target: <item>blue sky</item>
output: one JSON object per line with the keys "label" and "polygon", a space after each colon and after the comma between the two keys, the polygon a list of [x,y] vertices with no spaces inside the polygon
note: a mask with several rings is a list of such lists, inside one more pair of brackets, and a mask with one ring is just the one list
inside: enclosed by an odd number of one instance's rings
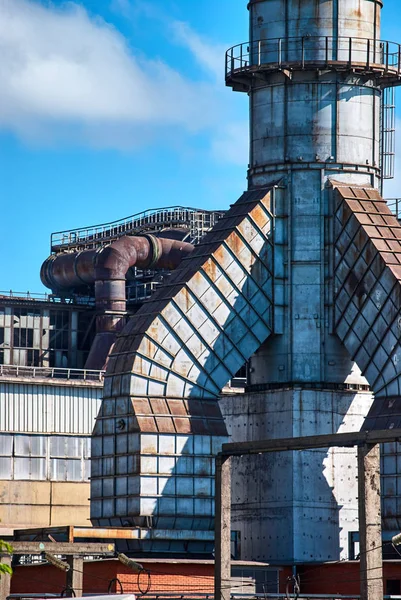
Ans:
{"label": "blue sky", "polygon": [[[0,84],[0,190],[2,201],[0,290],[43,291],[39,278],[40,265],[49,252],[50,232],[109,221],[152,207],[180,204],[208,208],[227,208],[246,187],[248,105],[246,95],[234,94],[224,87],[224,49],[248,38],[248,16],[245,0],[82,0],[73,2],[28,0],[3,0],[0,4]],[[385,0],[382,38],[401,41],[396,0]],[[396,193],[396,184],[387,189],[392,196]]]}

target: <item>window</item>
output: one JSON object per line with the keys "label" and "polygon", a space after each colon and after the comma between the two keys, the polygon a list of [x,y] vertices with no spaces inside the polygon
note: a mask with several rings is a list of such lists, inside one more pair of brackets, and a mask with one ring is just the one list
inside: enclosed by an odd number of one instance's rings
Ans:
{"label": "window", "polygon": [[278,589],[279,573],[277,569],[271,568],[250,568],[232,567],[231,572],[231,584],[237,588],[236,593],[250,594],[254,593],[261,594],[273,594],[278,593]]}
{"label": "window", "polygon": [[25,348],[29,348],[33,347],[33,328],[19,328],[14,325],[14,329],[13,342],[14,347]]}
{"label": "window", "polygon": [[[69,313],[66,311],[50,311],[50,320],[49,343],[49,347],[53,350],[68,350],[69,344],[69,332],[70,324]],[[61,366],[60,364],[55,366]]]}
{"label": "window", "polygon": [[14,438],[14,479],[19,480],[47,480],[46,463],[46,446],[47,438],[43,436],[16,435]]}
{"label": "window", "polygon": [[89,478],[89,461],[85,460],[87,456],[87,438],[67,436],[54,436],[50,438],[50,479],[58,481],[87,481]]}
{"label": "window", "polygon": [[27,351],[27,366],[40,366],[40,354],[39,350],[31,349]]}
{"label": "window", "polygon": [[90,438],[74,436],[6,434],[0,434],[0,479],[7,480],[43,480],[79,482],[89,481],[90,473],[90,463],[88,455],[90,448]]}
{"label": "window", "polygon": [[40,317],[41,313],[40,309],[36,309],[28,308],[27,309],[21,308],[14,308],[14,316],[19,317],[17,318],[24,317]]}

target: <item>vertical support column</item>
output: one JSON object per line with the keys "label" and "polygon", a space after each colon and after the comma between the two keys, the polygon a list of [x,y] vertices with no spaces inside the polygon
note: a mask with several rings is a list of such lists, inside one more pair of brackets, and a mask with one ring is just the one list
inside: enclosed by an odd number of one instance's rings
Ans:
{"label": "vertical support column", "polygon": [[358,486],[359,508],[360,556],[360,588],[361,600],[382,600],[383,596],[382,538],[381,531],[381,506],[380,483],[380,445],[367,445],[358,446]]}
{"label": "vertical support column", "polygon": [[[5,600],[10,595],[11,587],[11,579],[10,575],[6,574],[1,574],[0,579],[0,600]],[[8,554],[0,555],[0,562],[7,565],[11,567],[12,557]]]}
{"label": "vertical support column", "polygon": [[71,555],[66,558],[67,562],[70,566],[70,570],[66,574],[66,580],[67,596],[71,597],[72,595],[71,589],[75,592],[75,597],[81,597],[83,594],[83,557],[75,555]]}
{"label": "vertical support column", "polygon": [[215,587],[214,600],[230,600],[231,590],[231,458],[220,455],[216,455],[215,488]]}

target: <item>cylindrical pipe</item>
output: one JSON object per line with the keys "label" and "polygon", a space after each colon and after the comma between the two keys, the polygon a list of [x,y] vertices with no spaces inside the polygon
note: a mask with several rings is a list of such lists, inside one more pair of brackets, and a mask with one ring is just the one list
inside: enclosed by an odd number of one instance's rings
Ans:
{"label": "cylindrical pipe", "polygon": [[192,253],[194,245],[178,240],[159,238],[151,234],[135,237],[126,236],[101,249],[55,255],[50,256],[43,264],[41,270],[41,280],[45,286],[58,291],[79,288],[85,285],[95,285],[96,316],[96,337],[90,351],[85,367],[92,369],[103,369],[110,349],[117,333],[123,329],[126,319],[126,298],[125,285],[127,271],[133,266],[143,269],[175,269],[184,257]]}
{"label": "cylindrical pipe", "polygon": [[126,274],[129,268],[135,266],[142,269],[175,269],[182,259],[193,251],[193,245],[182,241],[160,238],[150,235],[136,237],[125,236],[113,243],[98,250],[89,250],[80,252],[51,255],[43,264],[41,270],[41,279],[43,284],[53,290],[61,291],[65,289],[77,288],[93,284],[99,280],[125,280]]}

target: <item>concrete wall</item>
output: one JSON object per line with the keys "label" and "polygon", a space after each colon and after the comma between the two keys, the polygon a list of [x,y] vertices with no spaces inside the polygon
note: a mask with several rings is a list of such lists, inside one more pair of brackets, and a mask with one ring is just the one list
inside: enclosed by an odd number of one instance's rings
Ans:
{"label": "concrete wall", "polygon": [[9,533],[11,529],[18,528],[71,525],[90,525],[89,518],[89,483],[54,482],[48,481],[8,481],[0,480],[0,537]]}

